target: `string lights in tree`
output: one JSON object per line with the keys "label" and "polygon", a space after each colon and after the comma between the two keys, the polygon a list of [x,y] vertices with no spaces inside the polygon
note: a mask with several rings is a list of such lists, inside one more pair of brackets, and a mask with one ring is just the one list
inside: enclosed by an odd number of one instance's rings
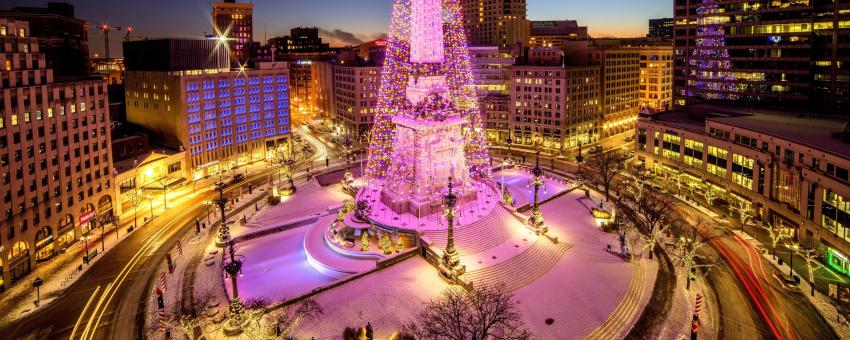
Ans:
{"label": "string lights in tree", "polygon": [[692,53],[692,57],[689,62],[691,67],[690,75],[695,79],[691,81],[693,86],[686,95],[691,96],[698,95],[706,99],[737,99],[739,90],[736,84],[736,79],[732,71],[732,66],[726,44],[722,25],[723,14],[718,5],[716,0],[702,0],[702,5],[697,8],[697,30],[696,47]]}

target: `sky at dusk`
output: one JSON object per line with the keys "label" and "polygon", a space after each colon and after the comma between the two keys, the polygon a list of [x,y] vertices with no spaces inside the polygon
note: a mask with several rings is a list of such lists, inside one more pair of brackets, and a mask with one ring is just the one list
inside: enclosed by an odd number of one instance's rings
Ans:
{"label": "sky at dusk", "polygon": [[[321,29],[323,38],[334,46],[354,44],[379,37],[387,31],[392,0],[255,0],[254,20],[255,40],[263,41],[264,37],[287,35],[289,28],[299,26],[316,26]],[[135,30],[134,35],[152,37],[188,37],[199,36],[212,31],[210,18],[213,0],[69,0],[76,8],[76,16],[92,23],[89,39],[91,52],[103,52],[103,35],[94,27],[105,22],[119,26],[132,25]],[[672,0],[528,0],[528,15],[530,20],[554,20],[571,19],[578,20],[580,25],[588,26],[592,36],[642,36],[647,33],[647,19],[672,16]],[[0,9],[16,6],[46,6],[47,0],[1,0]],[[120,54],[120,33],[111,39],[112,55]]]}

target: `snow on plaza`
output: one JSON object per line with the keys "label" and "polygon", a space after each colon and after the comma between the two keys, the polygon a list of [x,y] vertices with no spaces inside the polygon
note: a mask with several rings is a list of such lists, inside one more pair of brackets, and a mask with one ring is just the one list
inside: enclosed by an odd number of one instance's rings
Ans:
{"label": "snow on plaza", "polygon": [[[324,309],[324,317],[306,321],[295,331],[298,337],[324,339],[338,338],[342,329],[371,324],[378,339],[390,336],[422,311],[423,306],[452,284],[464,287],[500,287],[514,295],[527,327],[539,338],[619,338],[628,332],[648,300],[654,278],[650,263],[625,261],[608,249],[620,247],[616,234],[605,233],[591,211],[600,206],[601,195],[578,188],[573,179],[553,177],[534,167],[505,166],[493,169],[483,130],[456,1],[417,0],[396,2],[378,108],[365,164],[353,172],[321,174],[297,185],[296,190],[276,205],[267,205],[231,229],[236,251],[244,260],[238,286],[241,301],[261,298],[276,302],[311,297]],[[230,279],[221,277],[229,295],[233,295]]]}

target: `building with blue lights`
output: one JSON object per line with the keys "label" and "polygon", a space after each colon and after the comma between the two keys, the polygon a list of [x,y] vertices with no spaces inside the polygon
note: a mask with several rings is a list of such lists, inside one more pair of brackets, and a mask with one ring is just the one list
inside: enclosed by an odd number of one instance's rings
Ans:
{"label": "building with blue lights", "polygon": [[[198,179],[266,158],[272,148],[288,146],[290,132],[289,71],[286,62],[256,63],[256,68],[234,70],[214,64],[201,69],[186,69],[174,68],[159,70],[136,70],[128,67],[125,81],[127,121],[142,126],[151,132],[154,143],[180,150],[185,150],[191,179]],[[213,49],[209,53],[219,53]],[[127,59],[134,58],[126,54]]]}

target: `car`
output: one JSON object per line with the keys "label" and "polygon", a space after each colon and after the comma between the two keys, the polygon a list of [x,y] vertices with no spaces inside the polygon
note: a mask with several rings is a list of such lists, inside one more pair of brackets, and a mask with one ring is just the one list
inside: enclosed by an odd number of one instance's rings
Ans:
{"label": "car", "polygon": [[630,142],[634,140],[634,136],[630,135],[624,138],[626,139],[623,139],[627,142]]}
{"label": "car", "polygon": [[245,175],[240,173],[233,176],[230,181],[231,184],[240,182],[241,181],[245,178]]}
{"label": "car", "polygon": [[595,153],[601,151],[601,148],[598,146],[593,146],[587,150],[591,153]]}

